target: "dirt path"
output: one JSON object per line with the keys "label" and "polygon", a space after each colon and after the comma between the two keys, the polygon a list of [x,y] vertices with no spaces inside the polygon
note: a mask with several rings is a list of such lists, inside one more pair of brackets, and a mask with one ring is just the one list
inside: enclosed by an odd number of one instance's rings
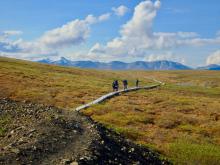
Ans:
{"label": "dirt path", "polygon": [[23,102],[17,102],[7,99],[0,99],[0,110],[1,124],[1,128],[6,130],[0,135],[0,164],[64,164],[67,162],[78,161],[82,156],[91,155],[92,151],[89,149],[94,140],[99,139],[99,134],[97,130],[91,126],[91,122],[87,118],[82,116],[75,112],[68,112],[52,107]]}
{"label": "dirt path", "polygon": [[120,164],[124,165],[131,164],[167,164],[167,162],[159,159],[159,155],[156,153],[140,146],[136,145],[117,134],[113,131],[107,129],[101,125],[93,122],[91,119],[81,115],[77,112],[68,112],[52,107],[30,103],[31,102],[18,102],[8,99],[0,99],[0,113],[1,125],[0,148],[0,164],[37,164],[70,164],[74,165],[79,164],[104,164]]}

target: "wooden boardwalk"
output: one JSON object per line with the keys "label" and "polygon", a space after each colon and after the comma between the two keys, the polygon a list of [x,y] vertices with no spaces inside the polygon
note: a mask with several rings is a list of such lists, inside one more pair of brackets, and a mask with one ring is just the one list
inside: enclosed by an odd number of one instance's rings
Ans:
{"label": "wooden boardwalk", "polygon": [[162,85],[163,85],[165,84],[161,82],[154,79],[155,82],[159,83],[159,84],[148,86],[139,87],[135,87],[129,88],[125,90],[121,90],[114,92],[112,92],[102,96],[99,98],[87,104],[85,104],[76,108],[75,110],[79,112],[80,111],[89,107],[95,104],[101,103],[102,102],[115,96],[118,96],[120,94],[129,92],[143,89],[151,89],[156,88]]}

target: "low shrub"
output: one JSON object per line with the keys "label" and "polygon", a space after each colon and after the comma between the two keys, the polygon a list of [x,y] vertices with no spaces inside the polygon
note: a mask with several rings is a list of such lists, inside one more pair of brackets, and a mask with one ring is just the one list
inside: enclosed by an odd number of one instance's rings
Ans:
{"label": "low shrub", "polygon": [[206,143],[202,144],[194,143],[189,140],[179,140],[175,142],[170,144],[169,147],[168,156],[169,154],[170,158],[174,163],[174,164],[201,165],[208,165],[206,164],[213,165],[219,165],[220,163],[220,147],[213,144]]}

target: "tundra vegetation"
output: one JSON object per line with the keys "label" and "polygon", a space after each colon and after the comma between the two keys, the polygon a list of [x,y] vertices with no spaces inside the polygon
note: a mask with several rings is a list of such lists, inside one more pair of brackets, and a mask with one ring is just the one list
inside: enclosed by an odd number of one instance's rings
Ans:
{"label": "tundra vegetation", "polygon": [[[0,98],[7,97],[11,99],[20,101],[26,100],[47,105],[52,105],[67,110],[72,110],[78,106],[91,101],[96,98],[111,91],[111,84],[114,79],[122,80],[127,78],[130,86],[134,86],[136,77],[140,79],[142,85],[147,85],[153,82],[148,78],[153,77],[167,84],[152,90],[142,90],[121,95],[112,99],[83,111],[84,114],[92,117],[95,121],[99,122],[121,134],[134,142],[151,148],[159,152],[163,156],[168,158],[175,164],[220,164],[220,75],[218,71],[198,71],[194,70],[188,71],[104,71],[80,69],[54,66],[5,58],[0,58]],[[9,131],[7,129],[13,119],[8,116],[0,116],[0,137]]]}

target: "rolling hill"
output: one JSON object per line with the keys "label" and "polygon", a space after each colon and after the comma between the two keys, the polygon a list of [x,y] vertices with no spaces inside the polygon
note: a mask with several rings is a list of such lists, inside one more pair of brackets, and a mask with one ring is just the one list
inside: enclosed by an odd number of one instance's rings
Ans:
{"label": "rolling hill", "polygon": [[[9,97],[13,99],[24,100],[22,99],[34,101],[40,103],[45,103],[48,105],[53,105],[57,107],[64,108],[73,108],[86,102],[92,101],[95,98],[107,93],[107,92],[112,91],[111,87],[113,79],[117,79],[121,82],[122,79],[127,79],[130,85],[134,85],[136,78],[139,78],[142,83],[147,83],[151,81],[146,78],[148,74],[143,77],[143,72],[134,71],[130,72],[118,71],[120,72],[108,71],[94,70],[75,68],[63,67],[52,65],[47,65],[34,62],[13,59],[0,57],[0,97]],[[95,97],[94,94],[94,90],[95,92]]]}
{"label": "rolling hill", "polygon": [[[0,91],[1,106],[12,114],[1,115],[0,122],[1,127],[0,132],[2,138],[1,142],[8,142],[10,136],[15,137],[11,132],[17,133],[18,124],[25,123],[25,128],[30,128],[27,133],[31,132],[33,136],[38,135],[37,132],[32,133],[33,129],[31,126],[34,125],[33,121],[37,121],[39,128],[53,129],[55,133],[64,134],[62,127],[66,128],[66,133],[69,133],[69,124],[76,122],[69,122],[71,115],[65,115],[58,110],[52,114],[53,106],[60,108],[64,111],[70,112],[78,106],[89,102],[111,91],[111,84],[114,79],[118,79],[121,86],[121,80],[128,79],[129,86],[133,86],[137,77],[141,80],[140,85],[144,85],[152,83],[149,78],[155,78],[166,83],[166,85],[154,90],[148,91],[143,90],[121,95],[117,97],[83,111],[82,113],[90,117],[96,122],[134,142],[158,152],[175,164],[219,164],[220,160],[220,97],[220,76],[218,71],[199,70],[159,71],[136,71],[132,70],[122,71],[111,71],[103,70],[83,69],[71,67],[64,67],[0,57]],[[55,139],[56,143],[62,141],[59,134],[57,134]],[[125,152],[131,153],[137,150],[133,147]],[[49,137],[45,137],[45,141],[50,142],[50,137],[54,137],[53,133]],[[14,108],[16,104],[20,105],[26,109]],[[66,137],[74,137],[74,131]],[[81,124],[83,128],[88,126]],[[23,135],[23,129],[19,135]],[[113,146],[111,142],[108,147]],[[36,103],[39,108],[35,108]],[[43,108],[42,104],[47,107]],[[14,103],[14,100],[19,102]],[[57,142],[56,139],[61,139]],[[43,125],[47,123],[46,127]]]}

